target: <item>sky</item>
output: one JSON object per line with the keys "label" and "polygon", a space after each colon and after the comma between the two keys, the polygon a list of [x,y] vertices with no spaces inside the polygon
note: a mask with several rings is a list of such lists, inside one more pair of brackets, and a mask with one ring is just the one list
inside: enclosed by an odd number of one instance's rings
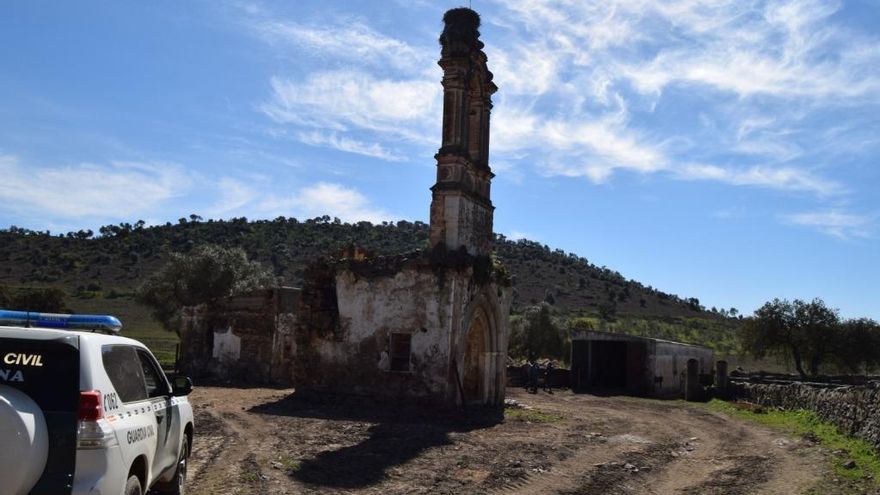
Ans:
{"label": "sky", "polygon": [[[880,316],[880,0],[821,1],[681,0],[474,0],[490,68],[500,89],[494,97],[490,151],[496,231],[511,239],[524,238],[575,254],[660,290],[749,314],[770,298],[822,298],[845,317]],[[155,225],[183,217],[271,219],[281,215],[304,219],[327,214],[348,221],[427,221],[441,126],[441,95],[438,40],[444,11],[461,2],[410,0],[71,2],[0,2],[0,225],[61,232],[141,219]]]}

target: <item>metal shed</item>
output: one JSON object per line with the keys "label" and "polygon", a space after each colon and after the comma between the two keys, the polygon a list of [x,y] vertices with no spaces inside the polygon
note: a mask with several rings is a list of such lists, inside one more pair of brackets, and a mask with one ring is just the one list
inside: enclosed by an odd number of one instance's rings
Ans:
{"label": "metal shed", "polygon": [[579,331],[572,335],[571,358],[571,387],[575,392],[598,391],[621,392],[634,395],[666,398],[683,396],[688,362],[693,359],[698,363],[700,378],[707,384],[711,383],[715,351],[708,347],[645,337],[598,331]]}

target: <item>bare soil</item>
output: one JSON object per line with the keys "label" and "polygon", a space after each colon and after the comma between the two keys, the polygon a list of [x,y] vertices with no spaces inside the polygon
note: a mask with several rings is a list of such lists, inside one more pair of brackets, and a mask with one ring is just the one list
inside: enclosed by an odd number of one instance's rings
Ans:
{"label": "bare soil", "polygon": [[473,493],[535,494],[779,494],[839,492],[825,462],[823,449],[807,439],[793,439],[756,425],[710,412],[699,406],[626,397],[603,397],[566,392],[529,394],[519,389],[509,389],[507,396],[526,408],[507,408],[504,414],[480,409],[459,411],[411,406],[389,406],[358,399],[331,397],[299,397],[290,390],[258,388],[200,387],[190,396],[196,412],[196,436],[191,460],[189,488],[191,493],[294,494],[350,493],[365,494],[450,494]]}

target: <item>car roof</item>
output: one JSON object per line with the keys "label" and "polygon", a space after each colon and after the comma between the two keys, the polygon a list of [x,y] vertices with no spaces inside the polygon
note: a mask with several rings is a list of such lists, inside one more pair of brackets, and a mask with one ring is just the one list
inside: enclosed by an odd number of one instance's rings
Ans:
{"label": "car roof", "polygon": [[80,342],[93,345],[116,344],[132,345],[146,349],[145,345],[136,340],[118,335],[112,335],[96,332],[36,327],[22,327],[0,326],[0,338],[6,338],[40,340],[48,340],[61,339],[71,336],[79,336]]}

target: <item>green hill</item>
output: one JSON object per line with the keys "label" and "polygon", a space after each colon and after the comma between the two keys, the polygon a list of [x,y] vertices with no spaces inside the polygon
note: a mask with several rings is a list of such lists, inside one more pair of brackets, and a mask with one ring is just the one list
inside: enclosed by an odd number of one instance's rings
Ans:
{"label": "green hill", "polygon": [[[304,267],[317,258],[334,254],[352,245],[376,254],[408,252],[427,246],[428,228],[426,223],[405,221],[375,225],[368,222],[349,224],[326,216],[303,221],[282,217],[272,220],[249,221],[244,218],[205,221],[194,215],[175,224],[147,227],[142,223],[103,226],[96,237],[90,230],[55,235],[13,227],[0,231],[0,284],[14,291],[30,287],[57,287],[66,291],[68,308],[77,312],[116,313],[126,325],[125,334],[157,342],[166,358],[173,357],[173,335],[157,333],[158,325],[143,308],[133,302],[131,295],[147,276],[163,264],[170,252],[185,252],[200,244],[210,243],[243,248],[251,259],[256,259],[271,267],[284,285],[299,286]],[[715,345],[730,338],[738,321],[704,309],[696,298],[682,298],[627,279],[611,269],[595,266],[582,257],[527,240],[512,241],[498,235],[496,242],[497,255],[507,266],[512,275],[515,290],[514,311],[544,301],[553,304],[559,314],[565,316],[586,316],[613,322],[601,325],[618,330]],[[680,335],[669,329],[681,328]]]}

